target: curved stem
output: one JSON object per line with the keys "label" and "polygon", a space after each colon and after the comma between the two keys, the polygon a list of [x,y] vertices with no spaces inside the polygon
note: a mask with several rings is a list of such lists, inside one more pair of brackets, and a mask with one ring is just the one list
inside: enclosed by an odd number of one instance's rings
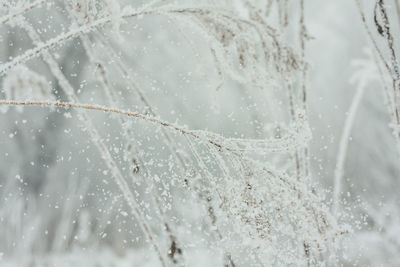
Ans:
{"label": "curved stem", "polygon": [[[106,107],[95,105],[83,104],[79,104],[67,102],[61,102],[39,101],[27,101],[5,100],[1,100],[0,105],[19,106],[37,106],[52,107],[73,108],[91,110],[101,111],[109,113],[114,113],[127,116],[129,117],[133,117],[151,122],[177,131],[185,135],[189,135],[198,139],[203,139],[201,136],[192,131],[188,130],[182,128],[161,120],[153,117],[138,113],[123,110],[119,109]],[[213,140],[209,139],[206,141],[221,150],[224,149],[232,152],[232,149],[225,147]]]}
{"label": "curved stem", "polygon": [[[155,117],[135,112],[128,111],[116,108],[112,108],[103,106],[86,104],[81,104],[69,102],[41,101],[30,101],[8,100],[0,100],[0,105],[19,106],[38,106],[51,107],[74,108],[82,110],[92,110],[101,111],[109,113],[114,113],[130,117],[134,117],[143,120],[169,128],[187,136],[191,136],[202,141],[210,144],[216,147],[220,151],[227,151],[231,153],[238,154],[246,152],[246,149],[228,146],[227,142],[231,141],[234,143],[239,143],[243,142],[247,144],[255,143],[253,144],[265,145],[266,149],[271,149],[271,147],[286,145],[282,150],[273,150],[276,152],[289,150],[285,147],[293,147],[293,149],[297,149],[298,147],[296,135],[289,134],[281,139],[284,139],[284,143],[276,143],[275,139],[241,139],[223,138],[217,134],[208,132],[206,133],[209,135],[218,137],[215,139],[211,139],[201,133],[203,132],[190,130],[184,128],[162,120]],[[305,129],[301,129],[301,125],[297,131],[307,130]]]}
{"label": "curved stem", "polygon": [[364,91],[365,87],[365,83],[360,83],[358,86],[349,109],[348,116],[346,119],[340,141],[338,153],[337,152],[336,166],[334,174],[333,204],[332,209],[333,215],[336,216],[339,204],[341,190],[344,170],[344,167],[347,154],[349,140],[352,128],[355,118],[357,110],[362,98]]}

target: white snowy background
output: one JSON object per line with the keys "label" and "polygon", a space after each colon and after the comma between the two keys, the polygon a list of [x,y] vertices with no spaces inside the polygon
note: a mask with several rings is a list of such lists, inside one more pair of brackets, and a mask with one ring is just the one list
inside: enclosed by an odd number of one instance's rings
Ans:
{"label": "white snowy background", "polygon": [[[392,90],[390,76],[378,73],[383,68],[364,28],[356,0],[304,0],[304,25],[308,35],[301,37],[301,1],[189,0],[172,1],[78,0],[1,0],[0,5],[0,136],[0,266],[291,266],[400,266],[399,147],[394,136],[399,130],[392,124],[384,89]],[[379,35],[374,24],[375,0],[360,1],[370,30],[387,61],[391,62],[384,36]],[[140,118],[78,108],[59,108],[52,106],[56,101],[115,108],[146,115]],[[397,54],[400,48],[400,19],[395,0],[384,0]],[[46,107],[5,105],[4,100],[45,101]],[[306,111],[302,101],[302,83],[307,89]],[[264,48],[255,28],[267,34]],[[116,181],[120,175],[127,186],[123,192]],[[301,38],[305,41],[305,56],[302,60]],[[102,20],[106,23],[97,27],[87,26]],[[290,56],[276,58],[277,50]],[[290,87],[294,103],[292,107],[288,98]],[[244,151],[239,158],[230,150]],[[99,152],[99,144],[103,144],[107,152]],[[300,167],[296,168],[296,155],[300,157]],[[278,39],[276,47],[270,33]]]}

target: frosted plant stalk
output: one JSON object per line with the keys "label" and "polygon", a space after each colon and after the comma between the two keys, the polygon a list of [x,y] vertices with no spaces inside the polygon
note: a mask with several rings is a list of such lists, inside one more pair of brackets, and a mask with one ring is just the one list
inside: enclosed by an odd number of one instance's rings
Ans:
{"label": "frosted plant stalk", "polygon": [[334,217],[335,215],[336,217],[339,206],[340,196],[342,188],[343,175],[344,171],[344,167],[346,160],[348,145],[351,137],[351,132],[355,119],[358,108],[363,96],[366,85],[365,80],[361,80],[358,85],[351,104],[348,113],[347,117],[345,121],[343,131],[341,135],[338,152],[337,154],[336,165],[334,175],[333,203],[332,209]]}

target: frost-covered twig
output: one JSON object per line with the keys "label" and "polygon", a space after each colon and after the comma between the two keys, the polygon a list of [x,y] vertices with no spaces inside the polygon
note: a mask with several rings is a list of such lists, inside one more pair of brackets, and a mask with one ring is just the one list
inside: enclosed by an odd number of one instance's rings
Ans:
{"label": "frost-covered twig", "polygon": [[[386,90],[385,82],[383,77],[381,77],[383,84],[384,92],[387,96],[388,100],[391,105],[390,109],[390,114],[394,128],[393,133],[398,144],[398,151],[400,154],[400,119],[399,108],[400,80],[400,75],[398,67],[398,63],[394,49],[394,40],[391,34],[390,29],[389,21],[387,15],[383,2],[378,2],[382,18],[384,21],[383,27],[378,23],[375,15],[375,23],[379,33],[384,36],[387,42],[391,57],[391,67],[385,58],[382,50],[380,49],[367,24],[366,18],[361,6],[360,0],[355,0],[356,5],[361,18],[364,29],[373,48],[380,61],[385,68],[386,72],[391,78],[391,83],[392,91]],[[377,62],[379,72],[382,73],[379,62]]]}
{"label": "frost-covered twig", "polygon": [[[306,40],[309,38],[305,22],[304,13],[304,0],[300,0],[300,22],[299,20],[300,28],[300,34],[299,32],[300,38],[301,57],[302,67],[302,76],[301,83],[302,93],[301,100],[303,105],[303,109],[306,114],[308,110],[307,101],[307,86],[308,68],[308,64],[306,61],[305,53],[306,47]],[[305,178],[309,176],[309,148],[305,147],[303,151],[304,155],[303,162],[304,174]]]}
{"label": "frost-covered twig", "polygon": [[[12,60],[1,65],[0,66],[0,76],[4,75],[9,69],[17,65],[24,63],[29,60],[39,55],[45,51],[63,43],[68,40],[73,39],[77,37],[82,34],[88,33],[92,31],[98,27],[102,26],[113,21],[113,17],[109,16],[106,16],[90,23],[71,30],[65,33],[59,35],[43,43],[38,44],[35,48],[30,49],[26,51],[22,54],[16,57]],[[131,12],[126,12],[121,15],[121,18],[126,19],[126,18],[135,17],[141,15],[153,13],[150,11],[146,11],[128,10]]]}
{"label": "frost-covered twig", "polygon": [[188,135],[207,142],[215,146],[220,150],[235,151],[230,148],[223,145],[211,139],[205,139],[199,135],[195,131],[191,131],[175,125],[150,116],[138,113],[123,110],[115,108],[110,108],[102,106],[96,105],[83,104],[64,102],[28,101],[17,101],[1,100],[0,105],[17,106],[31,106],[54,107],[73,108],[87,110],[91,110],[102,111],[108,113],[114,113],[127,116],[136,118],[150,122],[155,124],[161,126],[174,130],[184,135]]}
{"label": "frost-covered twig", "polygon": [[383,53],[379,47],[374,37],[373,36],[371,31],[368,26],[365,15],[362,9],[361,5],[360,0],[355,0],[358,11],[361,18],[362,23],[369,39],[370,40],[373,47],[376,51],[380,59],[384,65],[389,74],[391,74],[391,69],[388,63],[385,59],[383,55]]}
{"label": "frost-covered twig", "polygon": [[15,18],[23,14],[48,1],[49,0],[38,0],[33,2],[28,5],[22,7],[11,13],[0,18],[0,24],[5,24],[11,21]]}
{"label": "frost-covered twig", "polygon": [[[130,8],[125,8],[121,13],[119,19],[124,19],[146,15],[181,15],[201,16],[208,20],[207,16],[210,15],[215,16],[221,19],[225,20],[224,24],[229,26],[229,22],[233,22],[238,25],[242,24],[257,29],[260,27],[257,23],[239,18],[222,10],[218,10],[211,8],[204,7],[198,8],[191,7],[185,8],[173,6],[168,6],[166,7],[160,7],[152,9],[148,9],[134,10]],[[73,39],[82,34],[89,33],[95,29],[113,21],[115,19],[111,16],[106,16],[67,32],[59,35],[45,42],[38,45],[34,48],[27,50],[22,54],[14,58],[10,61],[0,65],[0,76],[5,74],[9,69],[17,65],[25,62],[39,55],[44,51],[60,45],[68,40]],[[275,30],[267,25],[263,24],[263,32],[273,39],[273,44],[277,43],[275,36]],[[282,60],[278,54],[277,60]]]}
{"label": "frost-covered twig", "polygon": [[390,52],[390,56],[392,67],[393,74],[393,78],[395,81],[395,85],[398,91],[400,90],[400,75],[399,64],[395,50],[394,43],[394,39],[391,32],[391,29],[389,20],[385,5],[383,0],[378,0],[377,4],[379,8],[383,24],[382,26],[378,25],[376,26],[380,26],[383,31],[382,35],[386,38],[388,48]]}

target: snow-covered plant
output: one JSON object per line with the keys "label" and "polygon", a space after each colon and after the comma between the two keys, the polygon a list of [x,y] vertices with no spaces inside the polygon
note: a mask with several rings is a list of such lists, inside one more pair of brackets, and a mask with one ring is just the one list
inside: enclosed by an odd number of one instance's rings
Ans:
{"label": "snow-covered plant", "polygon": [[[372,37],[375,51],[367,54],[367,60],[355,62],[357,69],[351,81],[357,87],[340,140],[333,182],[333,201],[330,201],[320,177],[321,173],[310,167],[314,126],[310,115],[309,64],[306,50],[310,36],[304,9],[305,1],[269,0],[264,2],[243,0],[225,1],[153,1],[149,2],[108,0],[36,0],[0,2],[0,25],[9,45],[0,59],[1,96],[0,108],[17,107],[22,113],[15,113],[10,109],[0,118],[13,118],[12,132],[7,135],[33,160],[17,159],[0,174],[0,241],[0,267],[4,250],[4,259],[19,266],[56,265],[70,255],[71,265],[104,266],[135,263],[139,266],[332,266],[340,264],[340,239],[351,231],[340,222],[348,206],[341,206],[346,157],[356,112],[368,83],[381,77],[385,84],[385,93],[396,137],[399,79],[394,40],[383,0],[376,3],[375,24],[390,53],[390,60],[386,60]],[[42,120],[41,129],[27,129],[30,120]],[[367,31],[371,37],[360,3],[356,0]],[[85,252],[97,255],[85,263]],[[3,142],[6,151],[11,150],[12,142]],[[46,116],[36,110],[50,107]],[[31,142],[39,144],[31,149],[24,149]],[[8,161],[9,151],[4,156]]]}
{"label": "snow-covered plant", "polygon": [[[378,66],[385,97],[385,103],[388,107],[392,122],[390,124],[393,131],[393,135],[399,145],[400,141],[400,127],[399,106],[400,74],[398,56],[397,56],[395,40],[393,36],[393,29],[390,20],[386,1],[378,0],[375,2],[373,18],[373,27],[369,26],[370,22],[367,21],[363,8],[359,0],[355,0],[364,28],[372,47],[374,51],[376,64]],[[400,15],[397,0],[396,2],[397,10],[397,16]],[[383,39],[383,43],[381,46],[379,39]],[[398,145],[399,154],[400,152],[400,146]]]}

